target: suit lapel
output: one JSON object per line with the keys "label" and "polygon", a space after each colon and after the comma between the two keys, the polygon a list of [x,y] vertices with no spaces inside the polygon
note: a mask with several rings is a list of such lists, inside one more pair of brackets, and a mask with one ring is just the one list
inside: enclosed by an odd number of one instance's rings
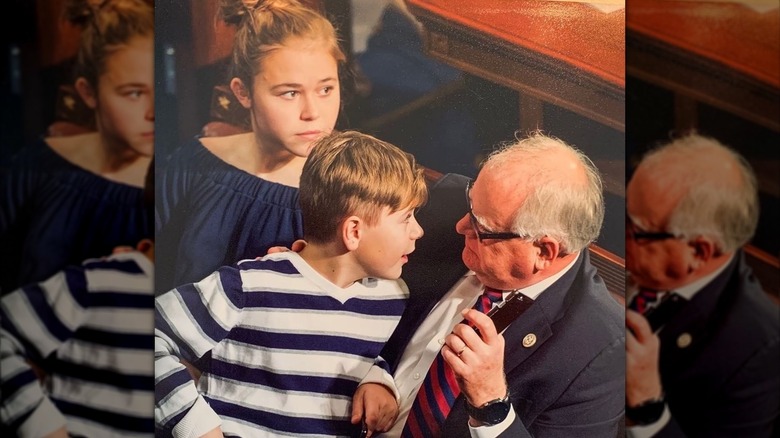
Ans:
{"label": "suit lapel", "polygon": [[740,251],[725,270],[695,295],[659,332],[661,347],[659,368],[662,376],[666,376],[664,383],[664,387],[675,387],[678,379],[685,374],[680,371],[688,369],[699,352],[701,347],[707,344],[721,320],[723,311],[728,308],[733,297],[729,292],[738,290],[739,275],[737,275],[736,268],[742,256]]}
{"label": "suit lapel", "polygon": [[[587,251],[583,251],[569,271],[541,294],[530,308],[508,327],[504,334],[506,342],[506,351],[504,364],[505,372],[509,373],[513,370],[540,348],[553,334],[552,325],[558,320],[563,317],[569,305],[569,291],[577,288],[583,276],[583,267],[588,261]],[[524,339],[532,334],[536,337],[535,343],[530,347],[526,347],[522,344]]]}

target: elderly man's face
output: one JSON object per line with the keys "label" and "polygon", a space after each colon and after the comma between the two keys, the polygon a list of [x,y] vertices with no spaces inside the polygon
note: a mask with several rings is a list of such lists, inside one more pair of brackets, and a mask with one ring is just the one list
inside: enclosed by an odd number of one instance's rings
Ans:
{"label": "elderly man's face", "polygon": [[[506,290],[524,287],[534,283],[532,277],[535,271],[535,263],[540,250],[533,242],[520,238],[500,240],[486,239],[480,242],[470,220],[468,212],[456,225],[457,232],[465,236],[465,247],[462,254],[463,263],[475,273],[482,284],[499,289]],[[514,213],[524,200],[526,195],[521,184],[513,186],[490,169],[485,169],[475,181],[470,193],[473,215],[479,219],[481,232],[510,232]]]}
{"label": "elderly man's face", "polygon": [[651,175],[638,171],[628,186],[627,195],[626,242],[626,266],[634,281],[638,286],[661,290],[669,290],[686,284],[695,259],[694,249],[686,239],[665,234],[669,220],[675,206],[679,200],[679,195],[657,187]]}

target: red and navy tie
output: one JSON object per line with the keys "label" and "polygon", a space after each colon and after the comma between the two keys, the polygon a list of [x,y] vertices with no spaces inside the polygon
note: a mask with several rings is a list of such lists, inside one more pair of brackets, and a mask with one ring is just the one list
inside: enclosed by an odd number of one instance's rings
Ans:
{"label": "red and navy tie", "polygon": [[[460,392],[454,373],[439,352],[434,360],[413,404],[401,436],[405,438],[435,438],[440,436],[442,426]],[[486,313],[492,308],[493,304],[503,299],[503,291],[486,287],[484,292],[473,307],[481,312]]]}
{"label": "red and navy tie", "polygon": [[665,291],[660,291],[652,289],[641,288],[637,294],[629,304],[629,308],[636,311],[641,314],[643,314],[650,308],[654,307],[656,303],[665,293]]}

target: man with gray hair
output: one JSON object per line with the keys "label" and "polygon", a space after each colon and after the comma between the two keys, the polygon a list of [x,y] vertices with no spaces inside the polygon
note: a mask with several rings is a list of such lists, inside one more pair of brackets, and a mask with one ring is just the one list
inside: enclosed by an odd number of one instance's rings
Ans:
{"label": "man with gray hair", "polygon": [[[429,202],[417,215],[426,228],[426,239],[421,240],[403,276],[411,293],[408,309],[381,355],[390,363],[400,396],[400,414],[394,427],[384,437],[615,437],[623,414],[625,343],[623,308],[613,299],[589,262],[587,247],[599,234],[604,214],[601,180],[592,162],[584,154],[556,138],[535,134],[490,155],[475,181],[449,174],[431,189]],[[353,422],[365,416],[370,429],[373,411],[359,408],[393,402],[367,402],[389,396],[382,388],[364,381],[355,395]],[[486,315],[495,299],[503,305],[492,319]]]}
{"label": "man with gray hair", "polygon": [[646,154],[636,170],[627,188],[626,248],[631,287],[628,295],[627,326],[626,413],[629,434],[634,437],[777,437],[780,409],[780,312],[755,279],[745,263],[741,247],[751,239],[758,222],[758,197],[756,180],[748,163],[740,155],[713,139],[691,133]]}

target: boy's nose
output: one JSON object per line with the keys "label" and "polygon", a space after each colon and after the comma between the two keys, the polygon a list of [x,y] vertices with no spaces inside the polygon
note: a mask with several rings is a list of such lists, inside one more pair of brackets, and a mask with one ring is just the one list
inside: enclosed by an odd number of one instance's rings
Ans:
{"label": "boy's nose", "polygon": [[417,240],[424,236],[424,231],[423,229],[418,222],[416,218],[413,218],[414,222],[414,231],[412,235],[413,239]]}

